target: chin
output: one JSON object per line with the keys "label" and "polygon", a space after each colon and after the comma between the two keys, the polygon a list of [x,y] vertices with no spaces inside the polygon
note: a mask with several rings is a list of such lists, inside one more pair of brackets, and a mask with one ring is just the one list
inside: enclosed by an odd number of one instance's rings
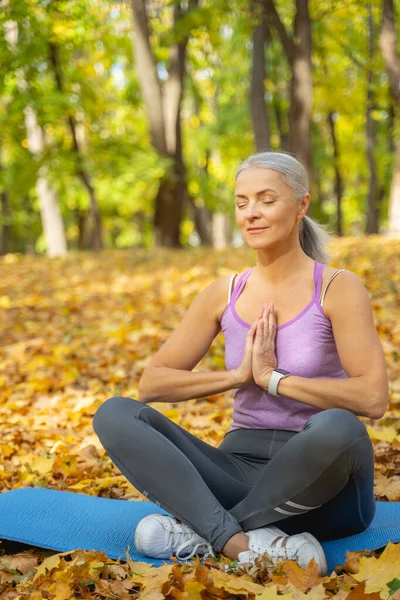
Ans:
{"label": "chin", "polygon": [[276,241],[270,238],[266,239],[265,236],[248,235],[245,239],[246,243],[251,246],[254,247],[264,247],[269,246]]}

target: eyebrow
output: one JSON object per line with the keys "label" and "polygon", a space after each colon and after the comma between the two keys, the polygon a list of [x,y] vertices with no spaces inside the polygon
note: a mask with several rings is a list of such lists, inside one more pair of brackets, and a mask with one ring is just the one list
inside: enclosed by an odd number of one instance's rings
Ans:
{"label": "eyebrow", "polygon": [[[270,192],[277,193],[275,190],[268,188],[266,188],[256,193],[256,196],[260,196],[266,193],[266,192]],[[235,194],[236,199],[237,198],[240,198],[247,199],[247,196],[240,194]]]}

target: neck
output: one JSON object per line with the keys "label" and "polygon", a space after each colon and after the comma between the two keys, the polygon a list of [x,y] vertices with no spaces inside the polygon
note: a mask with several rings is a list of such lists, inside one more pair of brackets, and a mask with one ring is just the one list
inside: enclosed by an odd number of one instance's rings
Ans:
{"label": "neck", "polygon": [[310,264],[314,262],[310,257],[306,255],[300,247],[283,253],[259,251],[255,270],[262,281],[269,286],[279,287],[279,285],[291,279],[299,273],[308,269]]}

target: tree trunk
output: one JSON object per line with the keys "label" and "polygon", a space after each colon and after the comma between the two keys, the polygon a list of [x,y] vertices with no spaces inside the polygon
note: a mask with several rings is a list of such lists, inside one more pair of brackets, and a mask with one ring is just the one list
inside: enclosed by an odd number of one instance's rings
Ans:
{"label": "tree trunk", "polygon": [[376,143],[376,124],[372,116],[375,103],[375,99],[373,89],[373,80],[372,63],[375,51],[373,23],[371,5],[367,6],[368,13],[368,48],[369,46],[368,59],[367,90],[366,115],[367,156],[369,175],[368,196],[367,203],[367,221],[365,230],[367,234],[375,234],[379,233],[379,218],[380,212],[379,199],[378,178],[376,162],[374,151]]}
{"label": "tree trunk", "polygon": [[[41,219],[46,242],[46,253],[49,257],[62,256],[67,255],[67,246],[63,220],[61,214],[57,195],[48,178],[48,166],[44,164],[39,168],[36,188],[39,200]],[[25,121],[27,133],[28,147],[34,156],[39,160],[44,152],[45,146],[44,132],[37,122],[36,112],[29,106],[25,110]]]}
{"label": "tree trunk", "polygon": [[[2,224],[0,238],[0,255],[5,255],[8,251],[9,234],[11,229],[11,213],[8,193],[6,189],[3,189],[0,194],[0,207],[2,220]],[[0,163],[0,174],[4,169]]]}
{"label": "tree trunk", "polygon": [[134,30],[134,37],[133,35],[136,64],[141,90],[147,111],[152,144],[159,153],[163,155],[167,155],[164,120],[164,116],[161,86],[157,74],[156,62],[155,62],[150,44],[150,34],[146,11],[146,4],[145,0],[131,0],[131,7],[133,16]]}
{"label": "tree trunk", "polygon": [[274,100],[273,105],[277,126],[279,131],[280,139],[280,148],[284,150],[289,151],[289,137],[288,133],[284,131],[283,118],[279,102],[278,100]]}
{"label": "tree trunk", "polygon": [[[156,245],[180,247],[180,228],[183,215],[184,203],[187,194],[184,163],[182,153],[181,126],[181,106],[185,68],[185,59],[188,36],[175,43],[171,50],[168,78],[163,91],[157,75],[157,69],[150,43],[150,32],[147,17],[145,0],[130,0],[134,24],[134,38],[135,60],[137,66],[140,85],[148,116],[152,144],[157,151],[171,160],[172,166],[160,183],[157,195],[154,217],[155,237]],[[174,22],[174,30],[183,13],[180,3],[173,6]],[[197,4],[197,0],[190,0],[189,9]]]}
{"label": "tree trunk", "polygon": [[77,207],[74,212],[76,220],[76,224],[78,229],[78,235],[77,246],[79,250],[85,250],[85,234],[86,216],[86,212],[79,207]]}
{"label": "tree trunk", "polygon": [[228,215],[221,213],[214,213],[213,216],[212,226],[213,246],[216,249],[222,249],[227,247],[228,243]]}
{"label": "tree trunk", "polygon": [[[70,113],[67,118],[67,125],[70,131],[72,139],[72,148],[75,155],[76,163],[76,171],[79,178],[88,192],[90,203],[90,208],[88,212],[89,222],[88,227],[90,238],[90,247],[97,252],[104,248],[101,216],[97,199],[90,175],[84,164],[83,153],[77,138],[75,118]],[[64,88],[60,65],[58,47],[54,42],[49,42],[49,53],[56,85],[59,92],[63,94]]]}
{"label": "tree trunk", "polygon": [[387,232],[389,236],[400,238],[400,143],[397,144],[396,157],[392,179],[389,201],[388,220],[388,225]]}
{"label": "tree trunk", "polygon": [[[51,257],[58,256],[63,256],[67,254],[67,246],[64,225],[56,192],[49,182],[47,165],[42,165],[39,169],[36,184],[36,189],[38,197],[43,230],[46,242],[46,254]],[[28,106],[24,109],[25,124],[27,133],[28,149],[37,160],[41,159],[45,150],[45,137],[44,132],[38,123],[36,113],[32,107]],[[4,28],[6,40],[12,46],[16,48],[18,41],[18,24],[13,21],[7,21]],[[24,91],[28,90],[23,70],[19,69],[17,73],[18,87]]]}
{"label": "tree trunk", "polygon": [[[380,47],[386,66],[389,77],[391,90],[394,100],[400,109],[400,60],[396,46],[397,45],[395,19],[395,13],[393,0],[383,0],[383,9],[381,30],[380,37]],[[400,145],[398,142],[396,152],[396,157],[391,186],[389,202],[388,221],[387,233],[391,236],[400,237]]]}
{"label": "tree trunk", "polygon": [[1,206],[2,222],[2,226],[0,244],[0,254],[2,255],[7,254],[8,249],[9,235],[11,227],[11,222],[10,224],[11,216],[9,202],[8,194],[6,190],[3,190],[0,195]]}
{"label": "tree trunk", "polygon": [[180,247],[180,226],[183,214],[183,203],[177,201],[178,188],[175,181],[168,173],[161,182],[159,188],[156,198],[156,205],[154,218],[155,240],[155,246]]}
{"label": "tree trunk", "polygon": [[312,44],[311,37],[311,22],[309,14],[308,0],[296,0],[296,12],[293,29],[293,36],[289,35],[276,9],[274,0],[265,0],[264,4],[268,22],[276,29],[292,72],[290,95],[289,124],[289,148],[303,164],[308,173],[311,189],[312,185],[312,159],[311,136],[311,121],[313,96],[312,79],[311,48]]}
{"label": "tree trunk", "polygon": [[311,189],[312,183],[312,159],[311,136],[311,121],[313,96],[311,54],[311,21],[309,15],[308,0],[296,0],[297,9],[294,21],[294,40],[295,50],[292,63],[292,74],[291,97],[289,116],[289,143],[290,149],[302,163],[308,171]]}
{"label": "tree trunk", "polygon": [[48,183],[48,167],[44,164],[39,170],[39,176],[37,182],[37,190],[40,201],[40,211],[43,228],[47,244],[47,254],[49,257],[62,256],[66,254],[66,243],[63,222],[58,203],[54,190]]}
{"label": "tree trunk", "polygon": [[328,117],[328,121],[330,129],[334,159],[335,181],[336,209],[336,233],[339,237],[343,235],[342,222],[342,217],[341,200],[343,196],[343,181],[339,165],[339,154],[334,117],[332,112],[329,112]]}
{"label": "tree trunk", "polygon": [[197,205],[189,193],[188,197],[189,205],[191,209],[192,217],[195,227],[200,239],[201,245],[208,246],[212,246],[213,242],[211,227],[212,227],[212,214],[206,206],[201,206]]}
{"label": "tree trunk", "polygon": [[314,210],[316,214],[315,218],[320,218],[323,213],[323,204],[326,198],[326,194],[322,188],[322,184],[319,170],[314,173],[314,177],[315,195],[316,203],[314,203]]}
{"label": "tree trunk", "polygon": [[264,82],[266,78],[266,72],[265,49],[264,44],[266,37],[266,27],[265,18],[262,12],[260,0],[257,0],[254,7],[254,17],[257,21],[253,30],[253,43],[252,64],[250,94],[250,102],[251,112],[256,149],[259,152],[270,150],[270,128],[268,110],[265,101],[265,87]]}

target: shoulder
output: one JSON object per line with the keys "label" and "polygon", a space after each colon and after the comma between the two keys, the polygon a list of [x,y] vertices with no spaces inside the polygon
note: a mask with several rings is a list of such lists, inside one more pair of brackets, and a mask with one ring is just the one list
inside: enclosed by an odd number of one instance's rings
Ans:
{"label": "shoulder", "polygon": [[[323,305],[323,309],[327,317],[331,320],[337,315],[347,310],[371,308],[369,296],[362,280],[357,274],[351,271],[344,269],[333,278],[327,289]],[[323,272],[321,291],[322,292],[330,279],[339,269],[326,265]]]}
{"label": "shoulder", "polygon": [[[229,275],[221,277],[213,281],[198,294],[195,301],[203,303],[212,311],[215,316],[216,320],[220,321],[223,313],[227,306],[230,286],[235,272]],[[233,282],[233,289],[237,284],[238,278],[240,274],[237,274]]]}

